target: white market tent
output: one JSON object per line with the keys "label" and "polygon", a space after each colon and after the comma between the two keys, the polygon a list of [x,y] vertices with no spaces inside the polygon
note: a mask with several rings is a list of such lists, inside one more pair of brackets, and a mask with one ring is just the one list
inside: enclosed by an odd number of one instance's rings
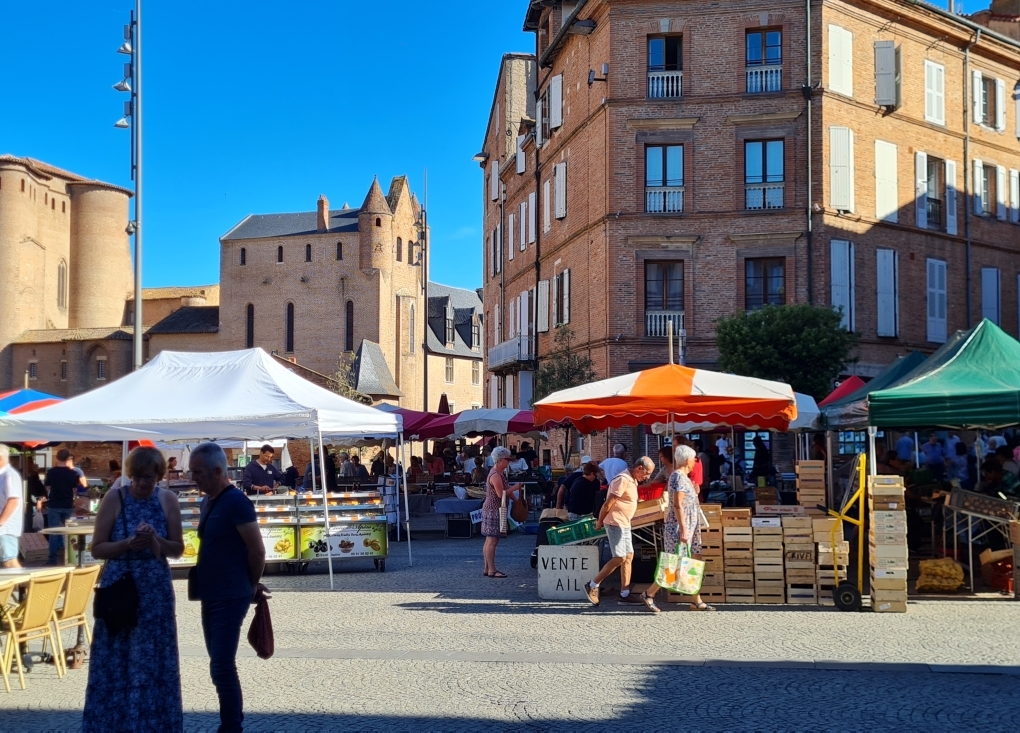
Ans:
{"label": "white market tent", "polygon": [[[107,385],[46,408],[16,416],[0,415],[0,442],[103,441],[151,440],[168,442],[207,439],[267,440],[283,438],[319,440],[320,465],[324,465],[322,441],[368,438],[392,438],[402,442],[402,417],[351,401],[299,377],[260,348],[239,351],[200,353],[164,351],[140,369]],[[330,558],[330,578],[332,587],[332,562]]]}

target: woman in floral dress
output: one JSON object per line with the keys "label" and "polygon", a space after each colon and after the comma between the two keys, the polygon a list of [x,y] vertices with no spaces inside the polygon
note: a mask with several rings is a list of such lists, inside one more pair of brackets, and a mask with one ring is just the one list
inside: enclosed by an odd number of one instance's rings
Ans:
{"label": "woman in floral dress", "polygon": [[496,447],[491,455],[495,463],[486,480],[486,496],[481,510],[482,514],[481,531],[485,539],[483,547],[484,575],[491,578],[507,578],[506,574],[496,569],[495,562],[495,552],[500,538],[504,535],[500,526],[500,512],[505,494],[508,502],[516,497],[516,493],[522,486],[518,483],[509,486],[504,472],[510,464],[511,452],[506,447]]}
{"label": "woman in floral dress", "polygon": [[99,587],[109,587],[129,573],[133,576],[138,594],[137,626],[114,631],[102,618],[95,621],[82,726],[82,732],[154,731],[172,733],[183,730],[182,706],[174,591],[167,557],[179,557],[183,551],[181,516],[177,498],[172,492],[158,490],[157,483],[167,471],[162,454],[154,448],[140,447],[129,454],[125,468],[131,483],[107,493],[97,515],[92,547],[93,557],[106,560]]}

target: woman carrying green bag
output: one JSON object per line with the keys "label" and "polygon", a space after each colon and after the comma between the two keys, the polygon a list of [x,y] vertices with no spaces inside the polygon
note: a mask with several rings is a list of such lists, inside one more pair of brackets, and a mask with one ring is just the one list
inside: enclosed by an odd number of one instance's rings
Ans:
{"label": "woman carrying green bag", "polygon": [[[664,541],[664,548],[676,548],[676,554],[687,554],[697,560],[701,560],[702,544],[700,522],[700,505],[698,497],[698,488],[692,482],[689,475],[694,466],[697,455],[691,446],[681,445],[674,450],[675,469],[668,481],[668,510],[665,522]],[[646,607],[655,614],[661,612],[654,600],[661,587],[653,583],[641,597]],[[696,611],[716,611],[715,607],[705,604],[699,594],[694,596],[689,609]]]}

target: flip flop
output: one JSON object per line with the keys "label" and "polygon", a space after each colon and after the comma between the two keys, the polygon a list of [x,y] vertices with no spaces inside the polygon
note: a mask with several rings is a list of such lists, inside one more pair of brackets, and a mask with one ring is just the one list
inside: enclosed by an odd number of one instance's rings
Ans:
{"label": "flip flop", "polygon": [[716,611],[717,609],[713,606],[712,606],[703,602],[700,604],[690,604],[690,610],[695,611]]}
{"label": "flip flop", "polygon": [[508,576],[500,571],[496,570],[494,573],[487,575],[487,577],[494,578],[507,578]]}

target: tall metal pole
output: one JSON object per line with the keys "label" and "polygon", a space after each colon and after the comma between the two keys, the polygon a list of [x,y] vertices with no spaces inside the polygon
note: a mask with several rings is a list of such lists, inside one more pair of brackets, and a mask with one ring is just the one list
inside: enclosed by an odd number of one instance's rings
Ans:
{"label": "tall metal pole", "polygon": [[142,120],[142,21],[141,12],[142,0],[135,0],[135,15],[132,51],[134,82],[133,88],[132,129],[132,143],[134,151],[135,198],[134,235],[134,321],[133,344],[133,369],[138,370],[143,364],[142,254]]}
{"label": "tall metal pole", "polygon": [[422,230],[422,270],[424,301],[422,309],[424,324],[422,331],[423,340],[422,344],[423,364],[423,411],[429,412],[428,391],[428,373],[429,351],[428,343],[429,293],[428,243],[427,204],[427,168],[424,173],[423,207],[421,212]]}

